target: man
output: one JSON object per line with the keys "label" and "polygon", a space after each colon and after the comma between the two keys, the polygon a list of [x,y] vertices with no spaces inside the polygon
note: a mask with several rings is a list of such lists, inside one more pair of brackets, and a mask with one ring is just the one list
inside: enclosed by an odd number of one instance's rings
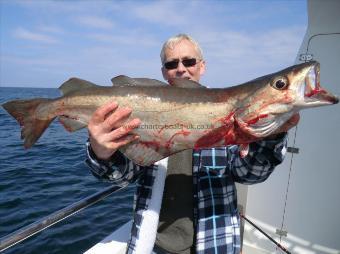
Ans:
{"label": "man", "polygon": [[[179,253],[183,254],[196,253],[240,253],[240,220],[237,206],[235,182],[250,184],[258,183],[267,179],[277,165],[282,162],[286,143],[286,134],[284,133],[266,139],[260,142],[251,143],[248,155],[242,159],[239,155],[239,150],[237,145],[219,148],[196,150],[188,150],[169,157],[168,169],[161,209],[157,236],[154,251],[158,253]],[[133,254],[136,239],[138,239],[139,227],[141,219],[140,211],[145,209],[145,203],[149,196],[148,190],[153,186],[148,180],[150,176],[150,167],[140,167],[134,164],[117,150],[121,147],[139,138],[131,132],[141,123],[140,119],[129,119],[132,109],[120,108],[113,102],[98,109],[94,114],[88,126],[90,135],[88,145],[88,155],[87,162],[95,176],[118,182],[125,181],[132,182],[138,180],[134,221],[127,252]],[[171,38],[164,44],[161,52],[162,70],[163,78],[171,83],[171,78],[183,78],[198,82],[205,71],[205,63],[199,44],[184,33]],[[297,116],[287,123],[287,130],[296,124],[298,120]]]}

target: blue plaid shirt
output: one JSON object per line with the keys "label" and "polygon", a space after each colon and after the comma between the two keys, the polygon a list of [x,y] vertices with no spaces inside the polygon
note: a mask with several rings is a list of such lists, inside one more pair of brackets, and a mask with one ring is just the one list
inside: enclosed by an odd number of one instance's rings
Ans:
{"label": "blue plaid shirt", "polygon": [[[282,162],[286,151],[287,135],[283,135],[275,140],[264,140],[250,144],[248,155],[242,159],[239,155],[239,147],[235,145],[226,147],[198,150],[194,150],[193,156],[194,211],[195,243],[197,254],[215,253],[239,254],[241,249],[240,230],[240,219],[237,207],[237,198],[235,182],[246,184],[253,184],[265,181],[273,171],[276,165]],[[139,226],[142,220],[142,212],[147,209],[157,166],[142,167],[136,165],[119,152],[116,152],[110,162],[97,160],[88,142],[87,145],[87,157],[86,162],[95,176],[102,179],[106,179],[119,184],[126,182],[137,182],[137,190],[135,194],[134,219],[131,231],[131,237],[128,243],[127,253],[134,253],[135,243],[139,233]]]}

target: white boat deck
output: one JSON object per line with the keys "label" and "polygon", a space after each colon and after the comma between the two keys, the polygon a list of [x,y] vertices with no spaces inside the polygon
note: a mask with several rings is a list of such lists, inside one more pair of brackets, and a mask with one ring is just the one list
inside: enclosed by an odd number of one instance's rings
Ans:
{"label": "white boat deck", "polygon": [[125,254],[126,250],[127,242],[128,241],[131,228],[132,224],[132,221],[130,221],[123,225],[111,234],[95,245],[84,253],[85,254]]}

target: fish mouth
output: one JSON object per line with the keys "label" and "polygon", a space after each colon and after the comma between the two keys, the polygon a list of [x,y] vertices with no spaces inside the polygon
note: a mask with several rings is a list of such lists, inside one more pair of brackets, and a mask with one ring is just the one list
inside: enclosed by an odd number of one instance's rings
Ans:
{"label": "fish mouth", "polygon": [[302,82],[302,86],[300,88],[300,95],[303,99],[303,104],[309,107],[325,105],[336,104],[339,102],[339,98],[321,87],[320,82],[320,65],[318,62],[314,62],[309,69],[305,77],[304,82]]}

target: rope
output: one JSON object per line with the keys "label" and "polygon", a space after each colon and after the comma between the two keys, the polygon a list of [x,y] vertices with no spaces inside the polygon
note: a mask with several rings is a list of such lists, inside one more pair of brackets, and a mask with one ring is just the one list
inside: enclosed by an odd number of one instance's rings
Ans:
{"label": "rope", "polygon": [[315,34],[309,37],[308,44],[307,42],[306,54],[308,53],[311,40],[316,37],[318,36],[331,35],[340,35],[340,32],[335,32],[331,33],[321,33]]}

